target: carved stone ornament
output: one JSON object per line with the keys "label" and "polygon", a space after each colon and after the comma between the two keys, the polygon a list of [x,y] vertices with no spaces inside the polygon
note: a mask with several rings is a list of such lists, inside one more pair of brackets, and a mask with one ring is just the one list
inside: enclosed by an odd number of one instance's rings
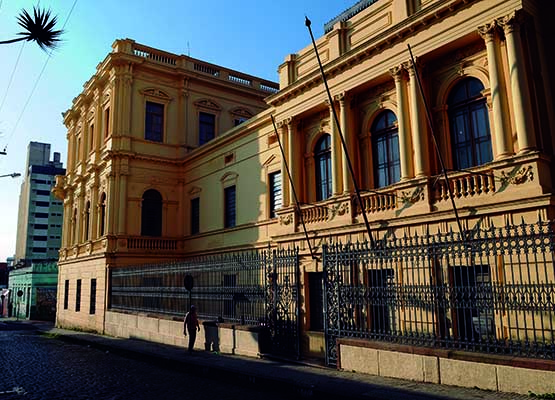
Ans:
{"label": "carved stone ornament", "polygon": [[349,204],[348,202],[344,202],[344,203],[335,204],[330,207],[331,211],[330,217],[329,220],[333,220],[336,216],[342,216],[346,214],[348,212],[349,208]]}
{"label": "carved stone ornament", "polygon": [[148,88],[140,91],[141,94],[147,96],[154,97],[163,100],[167,101],[171,100],[171,97],[166,93],[159,89],[153,88]]}
{"label": "carved stone ornament", "polygon": [[293,214],[288,214],[286,215],[282,215],[279,217],[279,221],[280,225],[288,225],[292,223],[293,221]]}
{"label": "carved stone ornament", "polygon": [[202,99],[194,102],[194,104],[196,107],[208,109],[216,111],[220,111],[221,107],[216,103],[208,99]]}
{"label": "carved stone ornament", "polygon": [[534,181],[534,175],[533,171],[532,166],[528,165],[530,166],[524,167],[517,172],[513,174],[502,171],[501,175],[503,175],[501,179],[504,185],[507,182],[514,185],[519,185],[524,183],[528,181]]}
{"label": "carved stone ornament", "polygon": [[401,192],[400,197],[401,200],[403,204],[414,204],[421,200],[423,200],[424,196],[424,190],[423,186],[420,186],[416,188],[412,192],[410,191]]}
{"label": "carved stone ornament", "polygon": [[230,111],[230,112],[232,115],[249,119],[254,115],[247,109],[242,107],[238,107]]}

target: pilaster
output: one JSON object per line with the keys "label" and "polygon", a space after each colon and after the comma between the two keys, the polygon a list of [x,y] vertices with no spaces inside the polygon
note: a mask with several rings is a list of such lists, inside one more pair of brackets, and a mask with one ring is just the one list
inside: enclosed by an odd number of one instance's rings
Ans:
{"label": "pilaster", "polygon": [[496,21],[479,27],[478,32],[485,41],[487,54],[490,84],[493,118],[494,122],[493,127],[496,145],[495,148],[495,159],[505,158],[513,153],[511,143],[506,125],[506,120],[504,117],[507,113],[504,106],[504,101],[505,91],[501,81],[500,64],[498,53],[499,40],[497,31],[498,27]]}

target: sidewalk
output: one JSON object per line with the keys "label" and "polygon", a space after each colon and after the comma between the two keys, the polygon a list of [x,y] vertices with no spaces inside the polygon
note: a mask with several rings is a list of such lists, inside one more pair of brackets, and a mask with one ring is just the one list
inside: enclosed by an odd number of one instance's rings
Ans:
{"label": "sidewalk", "polygon": [[331,369],[297,363],[290,363],[197,351],[192,355],[187,354],[186,349],[178,347],[133,339],[123,339],[88,333],[55,328],[52,324],[33,321],[19,321],[20,324],[30,325],[40,334],[60,340],[87,346],[119,355],[152,363],[164,368],[177,369],[190,373],[241,384],[259,385],[269,390],[299,397],[305,397],[343,399],[435,399],[439,400],[456,399],[529,399],[528,396],[441,385],[414,382]]}

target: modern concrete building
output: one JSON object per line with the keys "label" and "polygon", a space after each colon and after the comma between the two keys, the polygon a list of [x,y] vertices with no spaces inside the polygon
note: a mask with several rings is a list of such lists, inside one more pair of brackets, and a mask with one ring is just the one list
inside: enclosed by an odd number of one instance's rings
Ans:
{"label": "modern concrete building", "polygon": [[34,262],[54,261],[58,259],[58,253],[61,243],[63,216],[63,203],[51,194],[51,190],[54,185],[56,175],[65,174],[65,170],[61,161],[59,152],[54,153],[53,160],[50,159],[50,144],[34,142],[29,142],[24,181],[21,187],[18,215],[18,227],[16,243],[16,264],[23,265],[29,265]]}
{"label": "modern concrete building", "polygon": [[[185,309],[182,274],[211,269],[214,283],[195,274],[202,296],[217,294],[223,305],[212,313],[208,301],[198,311],[203,315],[268,326],[276,343],[295,346],[299,357],[315,357],[340,368],[403,378],[518,392],[553,392],[555,274],[552,221],[555,216],[553,161],[555,133],[553,55],[546,47],[552,30],[541,0],[365,0],[330,21],[316,44],[330,90],[328,97],[312,44],[287,57],[279,67],[279,86],[225,68],[143,46],[129,40],[119,40],[63,118],[68,130],[68,172],[57,178],[55,192],[64,202],[65,218],[60,264],[58,325],[183,345],[178,318]],[[220,341],[230,337],[231,351],[237,352],[244,336],[246,353],[253,354],[251,327],[242,328],[219,326]],[[243,251],[257,251],[257,256],[228,256]],[[276,268],[293,265],[291,272],[283,273]],[[279,251],[298,248],[291,255]]]}

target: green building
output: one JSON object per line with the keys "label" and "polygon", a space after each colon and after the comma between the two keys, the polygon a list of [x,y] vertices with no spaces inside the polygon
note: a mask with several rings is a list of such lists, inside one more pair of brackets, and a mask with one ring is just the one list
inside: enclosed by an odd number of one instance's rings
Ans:
{"label": "green building", "polygon": [[9,274],[9,281],[8,286],[10,290],[9,307],[11,316],[23,319],[55,320],[58,266],[54,261],[49,263],[36,263],[29,266],[25,266],[11,270]]}

